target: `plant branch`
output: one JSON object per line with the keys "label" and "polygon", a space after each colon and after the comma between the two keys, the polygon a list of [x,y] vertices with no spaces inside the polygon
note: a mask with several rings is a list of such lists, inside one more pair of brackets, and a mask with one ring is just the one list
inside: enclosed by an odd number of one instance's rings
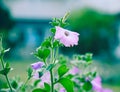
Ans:
{"label": "plant branch", "polygon": [[51,92],[54,92],[54,86],[53,75],[52,69],[50,70],[51,82]]}
{"label": "plant branch", "polygon": [[[11,92],[13,92],[11,85],[9,81],[9,79],[6,73],[5,76],[6,79]],[[3,57],[3,55],[0,56],[2,57],[0,57],[3,70],[5,69]]]}

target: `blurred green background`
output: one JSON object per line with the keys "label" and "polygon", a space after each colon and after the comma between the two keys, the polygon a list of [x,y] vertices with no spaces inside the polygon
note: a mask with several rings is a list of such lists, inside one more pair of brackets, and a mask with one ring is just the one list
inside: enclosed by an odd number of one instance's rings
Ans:
{"label": "blurred green background", "polygon": [[[6,53],[5,58],[6,61],[9,61],[14,70],[9,74],[10,78],[14,77],[12,76],[18,76],[18,75],[23,79],[21,80],[25,80],[26,70],[30,63],[34,62],[38,61],[37,60],[31,53],[35,51],[35,50],[41,43],[45,38],[49,36],[50,31],[49,30],[50,26],[49,23],[53,17],[57,17],[58,18],[63,16],[67,11],[71,11],[70,15],[67,21],[68,21],[70,25],[66,28],[80,33],[80,36],[79,45],[71,48],[64,48],[64,47],[60,49],[60,53],[62,53],[69,57],[73,54],[85,54],[86,52],[90,52],[94,54],[94,67],[97,67],[97,69],[103,80],[103,85],[110,88],[114,90],[114,92],[120,92],[120,68],[119,70],[120,64],[120,5],[120,1],[114,0],[104,0],[98,1],[92,0],[88,1],[82,0],[77,0],[75,3],[74,0],[0,0],[0,35],[2,35],[3,39],[4,47],[7,48],[11,48],[9,53]],[[3,76],[0,76],[0,87],[2,87],[5,81]]]}

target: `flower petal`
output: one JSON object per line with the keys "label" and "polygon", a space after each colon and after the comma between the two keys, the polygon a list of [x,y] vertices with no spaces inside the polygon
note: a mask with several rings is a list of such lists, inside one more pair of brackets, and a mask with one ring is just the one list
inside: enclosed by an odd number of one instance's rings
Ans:
{"label": "flower petal", "polygon": [[79,34],[77,32],[73,32],[62,28],[57,26],[56,29],[55,37],[53,38],[57,39],[63,44],[67,47],[74,46],[74,45],[78,45],[79,37],[78,38]]}
{"label": "flower petal", "polygon": [[36,63],[31,64],[31,67],[35,70],[39,69],[40,67],[41,69],[44,64],[43,62],[38,62]]}

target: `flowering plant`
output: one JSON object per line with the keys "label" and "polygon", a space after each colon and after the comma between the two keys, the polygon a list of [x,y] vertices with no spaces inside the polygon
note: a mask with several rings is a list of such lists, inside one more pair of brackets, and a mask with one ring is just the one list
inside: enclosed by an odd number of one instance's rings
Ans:
{"label": "flowering plant", "polygon": [[[0,58],[3,70],[0,70],[0,74],[4,75],[6,78],[8,85],[8,89],[1,89],[1,91],[10,92],[113,92],[109,89],[105,89],[102,87],[101,80],[100,76],[98,75],[96,71],[91,69],[92,63],[92,55],[91,53],[87,53],[84,55],[73,55],[73,58],[69,59],[64,56],[60,55],[59,54],[59,48],[62,46],[69,47],[73,47],[74,45],[78,45],[79,38],[79,34],[76,32],[70,31],[66,29],[63,28],[69,24],[65,22],[68,16],[68,14],[67,14],[62,18],[60,19],[54,18],[51,24],[54,27],[49,30],[52,32],[52,35],[50,36],[42,42],[41,46],[38,47],[34,53],[34,54],[39,60],[38,62],[31,64],[27,71],[28,73],[28,77],[25,83],[20,82],[18,79],[16,79],[11,82],[9,81],[8,74],[12,68],[9,65],[9,63],[5,63],[3,60],[4,53],[10,50],[4,50],[1,46],[0,53]],[[29,83],[28,83],[31,79],[33,81]]]}

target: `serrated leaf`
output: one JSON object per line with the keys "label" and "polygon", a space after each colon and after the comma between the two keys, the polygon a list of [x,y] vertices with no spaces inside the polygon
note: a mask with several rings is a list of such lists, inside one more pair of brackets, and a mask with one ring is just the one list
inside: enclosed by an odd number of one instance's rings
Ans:
{"label": "serrated leaf", "polygon": [[58,69],[58,73],[59,77],[61,77],[66,73],[67,73],[69,69],[68,68],[66,65],[61,65]]}
{"label": "serrated leaf", "polygon": [[44,89],[48,92],[50,92],[50,85],[48,83],[44,83]]}
{"label": "serrated leaf", "polygon": [[61,78],[59,81],[60,84],[65,88],[67,92],[74,92],[74,85],[72,81],[70,79],[66,78]]}
{"label": "serrated leaf", "polygon": [[35,88],[37,89],[32,90],[32,92],[48,92],[46,90],[39,88]]}
{"label": "serrated leaf", "polygon": [[92,84],[88,81],[84,83],[83,88],[84,90],[88,91],[92,89]]}

